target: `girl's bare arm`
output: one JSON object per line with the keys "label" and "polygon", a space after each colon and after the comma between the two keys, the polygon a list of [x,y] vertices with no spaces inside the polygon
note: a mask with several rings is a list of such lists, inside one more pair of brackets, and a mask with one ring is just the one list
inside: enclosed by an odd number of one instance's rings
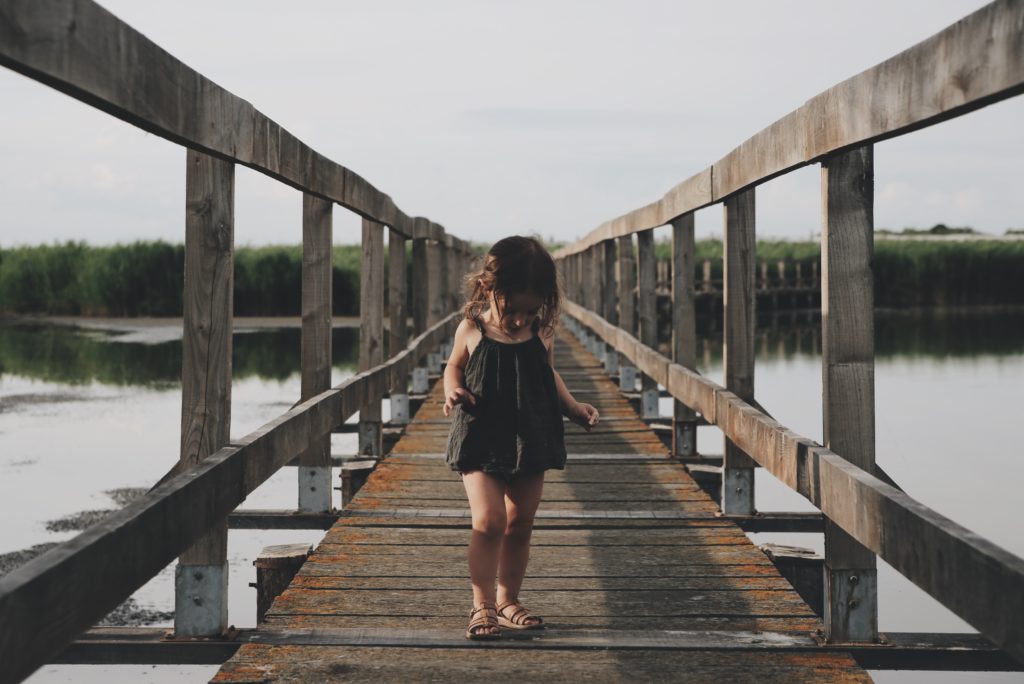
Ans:
{"label": "girl's bare arm", "polygon": [[472,326],[467,319],[462,319],[455,332],[451,353],[444,370],[443,377],[446,402],[443,410],[446,417],[456,404],[464,402],[475,404],[475,398],[465,387],[465,367],[469,359],[469,354],[467,344],[467,337]]}
{"label": "girl's bare arm", "polygon": [[573,420],[578,422],[589,430],[590,426],[596,425],[598,418],[598,412],[592,405],[578,402],[569,391],[560,375],[554,367],[554,353],[553,349],[554,335],[547,342],[548,362],[552,369],[563,414]]}

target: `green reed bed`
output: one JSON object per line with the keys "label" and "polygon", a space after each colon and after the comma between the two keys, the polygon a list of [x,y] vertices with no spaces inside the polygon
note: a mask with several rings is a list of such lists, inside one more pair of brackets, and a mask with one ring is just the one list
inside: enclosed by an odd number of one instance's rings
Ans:
{"label": "green reed bed", "polygon": [[[93,247],[81,242],[0,249],[0,313],[36,313],[58,315],[115,316],[181,316],[184,246],[157,241]],[[877,238],[875,245],[875,285],[877,305],[893,307],[944,305],[983,305],[1024,304],[1024,241],[976,240],[949,241]],[[234,311],[238,316],[299,315],[301,307],[301,247],[297,246],[237,247],[235,255]],[[767,262],[770,281],[777,280],[777,262],[783,261],[786,278],[792,280],[799,262],[803,278],[809,279],[820,256],[819,243],[808,241],[761,240],[757,244],[758,276],[761,262]],[[361,251],[359,245],[339,245],[334,248],[334,314],[357,315]],[[704,259],[711,260],[713,281],[722,278],[722,242],[708,238],[697,242],[697,279],[702,277]],[[669,259],[671,246],[665,241],[656,244],[658,258]]]}
{"label": "green reed bed", "polygon": [[[0,313],[37,313],[57,315],[116,316],[180,316],[182,311],[184,246],[155,241],[105,246],[90,246],[81,242],[0,249]],[[301,310],[301,246],[275,246],[258,248],[238,247],[235,253],[234,311],[238,316],[299,315]],[[334,248],[334,312],[339,315],[356,315],[358,308],[360,246],[340,245]]]}
{"label": "green reed bed", "polygon": [[[952,241],[878,238],[875,242],[874,266],[876,305],[890,307],[1024,304],[1024,240],[987,240],[979,239]],[[769,279],[777,279],[777,262],[784,261],[786,279],[794,278],[796,264],[800,262],[803,279],[811,278],[813,264],[820,263],[820,244],[810,241],[763,240],[757,243],[758,277],[761,263],[768,262]],[[711,260],[713,281],[722,279],[722,241],[709,239],[696,242],[697,279],[702,277],[704,260]],[[666,259],[670,258],[670,243],[664,240],[656,245],[657,257]]]}

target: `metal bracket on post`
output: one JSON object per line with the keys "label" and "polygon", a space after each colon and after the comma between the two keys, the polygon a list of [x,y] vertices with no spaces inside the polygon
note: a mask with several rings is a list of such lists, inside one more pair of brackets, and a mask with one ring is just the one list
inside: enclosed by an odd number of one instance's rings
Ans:
{"label": "metal bracket on post", "polygon": [[426,394],[429,390],[428,368],[423,366],[413,368],[412,377],[412,388],[411,390],[413,394]]}
{"label": "metal bracket on post", "polygon": [[358,446],[358,453],[363,456],[371,456],[378,457],[383,453],[382,442],[382,423],[376,420],[372,421],[359,421]]}
{"label": "metal bracket on post", "polygon": [[428,373],[437,373],[440,368],[440,363],[441,355],[436,351],[427,353],[427,367]]}
{"label": "metal bracket on post", "polygon": [[643,418],[658,418],[660,414],[659,411],[659,389],[655,383],[655,387],[643,390],[641,397],[641,409]]}
{"label": "metal bracket on post", "polygon": [[411,418],[410,413],[409,394],[390,393],[390,408],[391,422],[395,424],[408,424]]}
{"label": "metal bracket on post", "polygon": [[673,452],[676,457],[692,459],[698,455],[696,443],[697,433],[697,423],[689,420],[675,420],[673,423],[674,428],[673,443]]}
{"label": "metal bracket on post", "polygon": [[755,515],[755,510],[753,504],[753,499],[750,495],[754,488],[754,468],[722,468],[721,510],[731,515]]}
{"label": "metal bracket on post", "polygon": [[307,512],[324,512],[332,510],[332,497],[331,492],[332,470],[331,466],[298,466],[299,487],[298,506],[300,511]]}
{"label": "metal bracket on post", "polygon": [[186,565],[178,564],[175,569],[175,610],[174,633],[176,637],[191,637],[208,636],[220,634],[228,623],[228,605],[227,601],[228,579],[228,562],[215,565]]}
{"label": "metal bracket on post", "polygon": [[618,354],[611,346],[606,344],[605,346],[604,367],[605,372],[611,375],[617,374],[619,371],[619,359]]}
{"label": "metal bracket on post", "polygon": [[619,389],[624,392],[634,392],[636,389],[636,368],[631,366],[624,365],[620,365],[619,372]]}

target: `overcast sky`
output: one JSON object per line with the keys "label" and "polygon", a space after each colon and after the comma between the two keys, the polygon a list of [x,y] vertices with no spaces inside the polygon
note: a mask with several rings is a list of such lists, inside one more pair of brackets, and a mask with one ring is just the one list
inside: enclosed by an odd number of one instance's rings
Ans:
{"label": "overcast sky", "polygon": [[[899,52],[985,4],[978,0],[901,0],[697,2],[614,1],[304,2],[106,0],[102,4],[178,58],[252,104],[316,149],[361,174],[410,214],[428,216],[458,236],[488,242],[513,233],[533,233],[565,240],[581,236],[603,221],[659,198],[671,186],[721,158],[740,142],[830,86]],[[95,244],[150,239],[184,240],[184,151],[0,66],[0,245],[84,239]],[[1024,98],[1019,97],[876,147],[876,227],[970,225],[992,234],[1023,227]],[[239,166],[236,196],[236,244],[298,243],[301,238],[301,193]],[[805,238],[819,231],[820,171],[811,166],[759,187],[757,197],[758,236]],[[358,242],[358,220],[339,206],[335,211],[335,242]],[[717,206],[698,212],[698,236],[721,234],[721,209]]]}

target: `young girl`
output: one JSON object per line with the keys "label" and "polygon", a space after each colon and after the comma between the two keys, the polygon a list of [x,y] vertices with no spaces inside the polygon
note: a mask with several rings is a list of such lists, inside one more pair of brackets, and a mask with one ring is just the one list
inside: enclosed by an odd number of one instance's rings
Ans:
{"label": "young girl", "polygon": [[472,513],[472,529],[469,545],[469,566],[474,602],[466,635],[468,639],[497,639],[501,628],[542,629],[544,620],[531,614],[517,599],[529,557],[529,543],[543,485],[544,471],[550,468],[564,469],[566,459],[562,414],[589,430],[599,421],[598,412],[591,404],[576,402],[553,367],[554,325],[558,315],[560,298],[554,261],[541,244],[533,238],[514,236],[499,240],[487,253],[481,270],[466,277],[466,288],[469,294],[444,374],[445,415],[453,415],[445,459],[451,468],[461,474]]}

